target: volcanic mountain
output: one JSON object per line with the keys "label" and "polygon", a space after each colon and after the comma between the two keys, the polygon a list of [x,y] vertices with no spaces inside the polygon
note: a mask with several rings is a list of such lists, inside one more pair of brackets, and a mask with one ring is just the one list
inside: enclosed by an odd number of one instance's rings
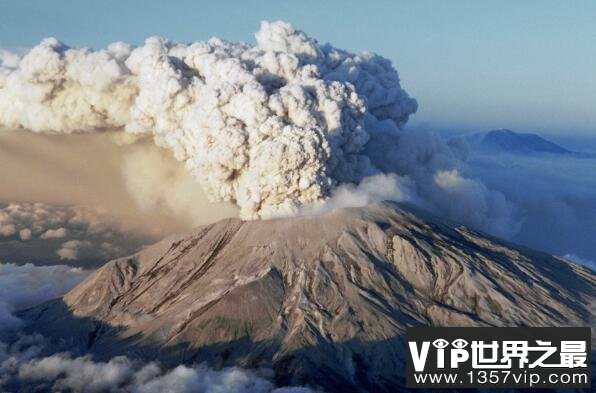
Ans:
{"label": "volcanic mountain", "polygon": [[519,133],[506,129],[499,129],[481,133],[472,134],[463,138],[475,148],[483,152],[519,154],[534,154],[547,153],[559,155],[583,155],[580,153],[574,152],[552,142],[547,140],[536,134],[530,133]]}
{"label": "volcanic mountain", "polygon": [[164,240],[131,256],[110,261],[62,298],[23,312],[19,315],[29,321],[27,331],[39,331],[69,349],[88,352],[101,359],[120,354],[147,359],[156,359],[165,364],[208,362],[212,367],[235,366],[274,369],[277,383],[306,385],[332,392],[392,392],[404,389],[405,352],[404,335],[406,326],[594,326],[596,275],[590,269],[547,254],[509,244],[450,222],[444,222],[409,205],[384,202],[360,208],[337,209],[321,215],[263,221],[224,220]]}

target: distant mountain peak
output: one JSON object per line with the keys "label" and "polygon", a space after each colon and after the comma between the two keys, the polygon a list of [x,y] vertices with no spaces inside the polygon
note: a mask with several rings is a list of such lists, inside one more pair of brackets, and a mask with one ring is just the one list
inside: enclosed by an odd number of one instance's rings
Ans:
{"label": "distant mountain peak", "polygon": [[519,134],[507,128],[499,128],[501,129],[497,129],[486,132],[489,133],[500,133],[512,135]]}
{"label": "distant mountain peak", "polygon": [[463,138],[473,147],[486,152],[496,152],[518,154],[537,154],[541,153],[560,154],[575,154],[575,152],[571,151],[544,138],[534,133],[518,133],[506,128],[493,130],[486,132],[473,134]]}

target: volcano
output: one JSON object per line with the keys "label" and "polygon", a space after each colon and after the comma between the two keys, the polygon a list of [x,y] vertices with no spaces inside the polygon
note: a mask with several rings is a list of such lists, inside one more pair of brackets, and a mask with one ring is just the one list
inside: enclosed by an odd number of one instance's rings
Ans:
{"label": "volcano", "polygon": [[464,139],[473,146],[483,152],[494,153],[525,154],[540,154],[545,153],[557,155],[569,155],[582,156],[581,153],[570,151],[563,147],[532,133],[519,133],[506,129],[499,129],[483,133],[471,134]]}
{"label": "volcano", "polygon": [[594,326],[595,287],[596,275],[590,269],[547,254],[510,244],[451,222],[438,219],[410,205],[385,202],[358,208],[337,209],[320,215],[262,221],[223,220],[180,235],[172,236],[131,256],[110,261],[65,296],[18,314],[28,322],[27,331],[41,333],[63,347],[105,359],[119,354],[171,364],[207,362],[212,367],[236,366],[273,369],[277,383],[288,385],[305,385],[331,392],[391,392],[405,390],[405,328],[409,326]]}

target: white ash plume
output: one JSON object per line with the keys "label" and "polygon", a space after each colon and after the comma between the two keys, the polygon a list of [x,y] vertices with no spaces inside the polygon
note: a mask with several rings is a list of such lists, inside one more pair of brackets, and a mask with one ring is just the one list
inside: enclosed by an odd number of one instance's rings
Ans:
{"label": "white ash plume", "polygon": [[143,46],[134,49],[123,43],[112,44],[106,50],[72,49],[54,39],[46,39],[22,57],[15,69],[4,65],[0,80],[0,126],[25,128],[37,132],[80,132],[123,127],[127,132],[152,134],[157,144],[171,149],[176,158],[184,162],[212,201],[231,201],[239,205],[242,218],[252,219],[296,212],[299,206],[324,199],[339,182],[356,181],[377,171],[361,152],[370,137],[363,126],[364,115],[372,115],[381,120],[388,119],[400,127],[417,108],[416,102],[401,89],[397,73],[388,60],[370,53],[356,55],[320,44],[284,22],[262,23],[255,46],[229,43],[216,38],[187,45],[174,43],[155,37],[148,39]]}
{"label": "white ash plume", "polygon": [[[461,159],[464,155],[459,146],[452,146],[427,133],[406,133],[401,129],[417,108],[417,102],[402,89],[398,74],[389,60],[371,53],[354,54],[318,42],[285,22],[263,22],[256,36],[256,46],[227,42],[217,38],[189,44],[176,43],[157,37],[148,38],[138,49],[122,43],[111,44],[106,50],[72,49],[54,39],[47,39],[22,57],[15,67],[14,56],[0,67],[0,125],[24,128],[39,132],[85,132],[121,128],[125,135],[150,136],[158,146],[169,149],[194,177],[210,202],[230,202],[236,204],[242,219],[260,219],[298,214],[356,186],[368,177],[381,174],[402,177],[399,190],[393,193],[398,200],[406,194],[437,213],[501,236],[507,236],[517,228],[514,208],[499,194],[494,193],[476,180],[466,178]],[[144,194],[132,198],[145,205],[169,205],[177,200],[150,192],[137,181],[128,166],[125,175],[131,194],[140,189]],[[338,205],[376,199],[388,193],[382,192],[368,197],[340,201]]]}

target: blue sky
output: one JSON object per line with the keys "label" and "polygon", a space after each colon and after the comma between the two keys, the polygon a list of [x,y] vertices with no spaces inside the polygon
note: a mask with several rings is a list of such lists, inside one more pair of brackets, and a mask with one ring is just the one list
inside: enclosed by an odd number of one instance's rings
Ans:
{"label": "blue sky", "polygon": [[554,1],[546,0],[504,1],[330,1],[261,1],[252,5],[245,1],[202,1],[78,0],[0,0],[0,48],[30,47],[44,37],[55,36],[69,45],[99,48],[118,40],[139,44],[149,35],[160,35],[178,41],[192,41],[217,36],[230,40],[251,42],[261,20],[286,20],[323,42],[354,51],[371,50],[390,58],[400,73],[404,88],[419,100],[420,110],[411,120],[413,127],[420,124],[451,130],[480,130],[502,127],[547,133],[596,135],[596,1]]}

